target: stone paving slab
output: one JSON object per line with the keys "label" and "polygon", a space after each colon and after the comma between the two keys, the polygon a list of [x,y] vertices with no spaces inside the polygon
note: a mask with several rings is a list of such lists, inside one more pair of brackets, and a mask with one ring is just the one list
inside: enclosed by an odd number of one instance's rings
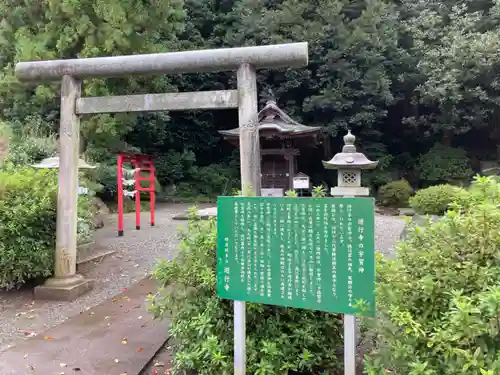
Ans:
{"label": "stone paving slab", "polygon": [[20,343],[0,353],[0,375],[137,375],[166,341],[169,322],[153,320],[147,311],[145,299],[149,293],[155,293],[157,289],[154,281],[148,277],[116,296],[87,311],[82,313],[47,331]]}

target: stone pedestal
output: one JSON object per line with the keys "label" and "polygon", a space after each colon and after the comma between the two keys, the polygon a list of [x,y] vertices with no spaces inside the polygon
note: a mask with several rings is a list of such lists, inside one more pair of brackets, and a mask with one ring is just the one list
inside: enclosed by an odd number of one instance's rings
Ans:
{"label": "stone pedestal", "polygon": [[80,275],[76,274],[69,277],[53,278],[48,279],[43,285],[35,287],[34,292],[34,299],[39,300],[49,300],[72,301],[84,294],[92,290],[94,284],[93,280],[87,279]]}

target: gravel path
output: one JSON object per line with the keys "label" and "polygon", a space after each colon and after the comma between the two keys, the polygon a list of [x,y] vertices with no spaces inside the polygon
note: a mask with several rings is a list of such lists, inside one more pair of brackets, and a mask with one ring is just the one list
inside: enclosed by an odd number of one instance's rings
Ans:
{"label": "gravel path", "polygon": [[[125,214],[125,237],[116,237],[116,216],[109,217],[104,228],[96,232],[96,241],[100,247],[116,250],[116,253],[97,262],[88,263],[79,267],[79,273],[96,280],[95,288],[88,294],[72,302],[54,302],[32,301],[32,291],[28,288],[18,291],[0,292],[0,351],[27,337],[23,331],[40,332],[61,323],[70,317],[85,311],[98,304],[120,293],[129,286],[137,282],[150,273],[157,259],[162,258],[173,259],[178,241],[177,237],[178,227],[186,221],[176,221],[171,218],[191,205],[171,204],[157,207],[156,225],[153,229],[146,225],[148,218],[146,213],[142,215],[142,230],[135,231],[135,214]],[[376,249],[387,255],[392,254],[394,245],[405,225],[403,219],[395,217],[377,215],[375,224],[376,232]],[[200,208],[208,206],[200,204]]]}
{"label": "gravel path", "polygon": [[375,214],[375,248],[384,255],[390,257],[394,255],[394,248],[399,239],[402,232],[405,227],[405,218],[394,216],[384,216]]}

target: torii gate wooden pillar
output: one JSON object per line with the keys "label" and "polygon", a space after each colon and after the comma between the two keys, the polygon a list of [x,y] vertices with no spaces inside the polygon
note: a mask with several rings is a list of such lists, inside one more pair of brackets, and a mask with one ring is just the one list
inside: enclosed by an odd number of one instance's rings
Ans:
{"label": "torii gate wooden pillar", "polygon": [[[238,108],[240,135],[240,151],[242,191],[251,186],[260,196],[260,154],[257,121],[257,96],[256,69],[268,68],[305,67],[308,62],[308,49],[307,42],[277,45],[124,56],[45,61],[16,63],[16,75],[19,80],[35,82],[62,80],[61,95],[60,138],[60,160],[55,259],[55,276],[35,289],[35,298],[72,300],[92,288],[92,283],[76,273],[78,156],[79,152],[80,115],[117,112],[159,111]],[[81,97],[81,81],[86,78],[99,77],[111,77],[142,74],[170,74],[225,71],[237,70],[237,90],[116,96],[112,97]],[[245,302],[235,301],[235,375],[245,375]]]}

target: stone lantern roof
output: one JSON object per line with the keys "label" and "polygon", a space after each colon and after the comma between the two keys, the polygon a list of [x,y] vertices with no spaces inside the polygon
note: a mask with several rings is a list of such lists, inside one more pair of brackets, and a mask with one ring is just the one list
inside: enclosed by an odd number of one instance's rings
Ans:
{"label": "stone lantern roof", "polygon": [[[32,165],[34,168],[38,168],[43,169],[43,168],[50,169],[58,169],[60,163],[59,159],[59,155],[55,157],[51,157],[43,159],[43,160],[36,164]],[[97,167],[93,166],[92,166],[86,163],[83,159],[79,159],[78,162],[78,169],[93,169]]]}
{"label": "stone lantern roof", "polygon": [[357,152],[355,145],[354,147],[355,140],[355,136],[348,129],[348,134],[343,137],[344,141],[344,145],[341,152],[336,154],[330,161],[323,161],[323,165],[325,169],[356,169],[360,170],[371,169],[375,168],[378,165],[378,161],[371,161],[362,153]]}

